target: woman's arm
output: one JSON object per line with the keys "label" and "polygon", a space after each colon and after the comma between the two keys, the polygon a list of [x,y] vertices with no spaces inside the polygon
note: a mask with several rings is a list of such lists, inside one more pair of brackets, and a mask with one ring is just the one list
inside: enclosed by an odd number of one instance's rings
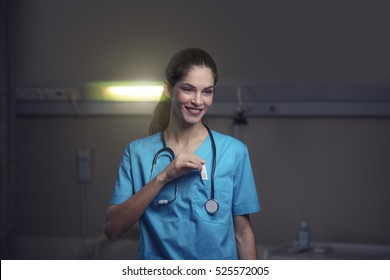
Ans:
{"label": "woman's arm", "polygon": [[166,182],[160,177],[162,176],[158,176],[142,188],[139,192],[135,194],[123,203],[116,205],[109,205],[106,213],[104,225],[104,232],[107,238],[113,241],[117,239],[120,235],[132,227],[138,220],[142,215],[147,207],[149,206],[153,199],[159,192]]}
{"label": "woman's arm", "polygon": [[256,243],[253,231],[251,225],[249,215],[244,215],[242,216],[234,216],[234,228],[237,247],[238,257],[239,259],[248,260],[257,260],[257,252]]}

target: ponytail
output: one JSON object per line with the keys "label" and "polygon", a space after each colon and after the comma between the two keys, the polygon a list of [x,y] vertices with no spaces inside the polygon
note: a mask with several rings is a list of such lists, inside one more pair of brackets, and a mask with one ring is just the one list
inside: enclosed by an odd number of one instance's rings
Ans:
{"label": "ponytail", "polygon": [[149,134],[151,135],[165,130],[168,126],[170,120],[171,102],[170,94],[169,94],[167,86],[167,82],[164,82],[164,90],[156,107],[153,113],[151,123],[149,129]]}

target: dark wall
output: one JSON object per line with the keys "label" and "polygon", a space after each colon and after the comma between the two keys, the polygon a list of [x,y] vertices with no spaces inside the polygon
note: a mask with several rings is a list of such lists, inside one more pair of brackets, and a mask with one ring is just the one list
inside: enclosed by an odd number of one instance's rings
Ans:
{"label": "dark wall", "polygon": [[[218,62],[222,81],[257,81],[321,82],[336,81],[355,83],[390,81],[390,38],[387,34],[390,22],[388,1],[204,1],[108,1],[100,0],[70,1],[50,0],[28,1],[13,1],[12,41],[12,85],[78,85],[93,81],[138,80],[161,80],[168,60],[173,53],[184,47],[195,46],[207,49]],[[387,200],[389,196],[390,122],[389,118],[268,118],[252,117],[243,131],[243,139],[249,146],[263,211],[252,218],[259,244],[274,245],[292,241],[301,220],[307,220],[312,229],[314,239],[324,241],[382,244],[390,244],[389,207]],[[107,201],[112,191],[121,154],[127,142],[147,134],[150,116],[97,116],[93,117],[29,116],[18,116],[16,121],[17,205],[17,234],[21,236],[80,237],[96,238],[102,234],[102,223]],[[93,181],[85,186],[78,183],[76,175],[76,150],[85,147],[91,149],[93,157],[92,167]],[[210,125],[216,130],[232,134],[232,118],[210,118]]]}

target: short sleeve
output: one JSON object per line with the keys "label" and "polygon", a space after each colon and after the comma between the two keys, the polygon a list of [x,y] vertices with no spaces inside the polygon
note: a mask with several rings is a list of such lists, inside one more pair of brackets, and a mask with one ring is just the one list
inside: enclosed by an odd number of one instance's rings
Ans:
{"label": "short sleeve", "polygon": [[132,175],[131,169],[130,146],[129,144],[125,150],[123,154],[119,168],[117,179],[115,185],[114,191],[110,200],[109,199],[109,204],[120,204],[122,203],[134,194],[133,180]]}
{"label": "short sleeve", "polygon": [[234,180],[233,199],[233,216],[243,215],[248,214],[254,213],[260,211],[260,206],[253,174],[251,164],[247,147],[244,144],[241,150],[237,153],[236,164],[236,171]]}

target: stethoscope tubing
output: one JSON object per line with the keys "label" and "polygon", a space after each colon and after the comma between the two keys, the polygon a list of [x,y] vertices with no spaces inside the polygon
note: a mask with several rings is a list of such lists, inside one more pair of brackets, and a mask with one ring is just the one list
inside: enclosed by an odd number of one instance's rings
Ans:
{"label": "stethoscope tubing", "polygon": [[[173,161],[175,157],[175,155],[172,149],[166,146],[165,141],[163,141],[164,147],[158,151],[155,155],[153,159],[151,173],[149,181],[153,180],[152,179],[154,168],[158,158],[161,153],[166,152],[170,155],[171,159],[171,161]],[[169,204],[175,201],[177,197],[178,193],[178,183],[176,178],[175,181],[175,195],[173,199],[171,200],[164,199],[160,200],[159,200],[157,204],[162,205]],[[163,140],[163,134],[162,136],[162,140]]]}
{"label": "stethoscope tubing", "polygon": [[212,144],[213,158],[212,168],[211,175],[211,199],[214,200],[215,193],[214,180],[215,171],[216,163],[216,146],[215,141],[213,135],[211,131],[207,125],[204,125],[207,130],[210,137],[211,143]]}

